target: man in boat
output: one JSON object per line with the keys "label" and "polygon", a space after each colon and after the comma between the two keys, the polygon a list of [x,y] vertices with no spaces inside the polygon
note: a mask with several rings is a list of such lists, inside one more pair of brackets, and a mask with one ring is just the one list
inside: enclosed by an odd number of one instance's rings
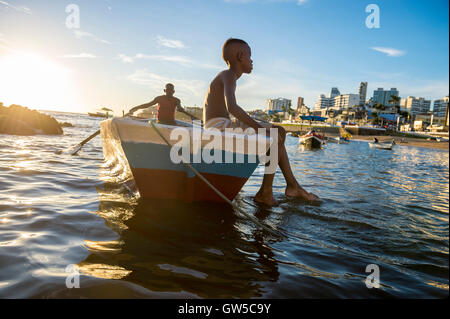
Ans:
{"label": "man in boat", "polygon": [[158,123],[172,125],[177,125],[175,121],[175,110],[186,114],[192,118],[192,115],[188,114],[181,106],[181,102],[179,98],[174,97],[175,89],[172,83],[166,84],[164,89],[165,95],[161,95],[154,98],[151,102],[137,106],[132,108],[129,112],[131,114],[141,109],[147,108],[156,104],[158,104],[157,111],[157,119]]}
{"label": "man in boat", "polygon": [[[271,127],[276,128],[279,134],[278,143],[278,164],[285,178],[287,185],[285,191],[286,196],[302,198],[306,200],[315,201],[319,199],[317,196],[304,190],[297,181],[291,169],[289,160],[284,143],[286,136],[286,131],[281,127],[266,123],[257,122],[252,118],[237,104],[235,95],[236,83],[243,73],[251,73],[253,66],[253,62],[251,59],[251,49],[245,41],[238,39],[230,38],[224,44],[222,50],[222,56],[224,60],[228,65],[228,69],[220,72],[212,81],[209,86],[205,99],[203,114],[203,120],[205,124],[205,128],[218,128],[223,130],[229,127],[240,127],[244,129],[250,127],[256,131],[260,128],[266,128],[268,135]],[[264,174],[262,186],[255,196],[255,201],[261,203],[271,206],[278,205],[273,196],[273,192],[272,187],[274,178],[274,174]],[[237,121],[232,122],[229,114],[233,115]]]}

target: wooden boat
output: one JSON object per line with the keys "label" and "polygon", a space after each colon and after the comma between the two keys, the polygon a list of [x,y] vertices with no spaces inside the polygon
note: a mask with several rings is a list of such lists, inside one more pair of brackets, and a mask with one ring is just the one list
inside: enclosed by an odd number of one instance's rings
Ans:
{"label": "wooden boat", "polygon": [[395,145],[395,142],[393,141],[391,142],[377,142],[379,143],[371,142],[369,144],[370,148],[374,148],[388,150],[392,150],[393,145]]}
{"label": "wooden boat", "polygon": [[299,143],[305,147],[308,148],[321,148],[323,143],[324,143],[324,136],[316,133],[314,132],[308,132],[307,134],[300,136],[299,137]]}
{"label": "wooden boat", "polygon": [[[210,183],[231,200],[236,196],[258,165],[258,154],[265,154],[269,148],[272,140],[266,136],[257,138],[258,135],[231,134],[217,133],[222,141],[222,146],[219,151],[223,160],[222,163],[206,163],[202,157],[197,164],[193,159],[199,153],[193,151],[195,145],[201,145],[201,150],[208,149],[209,139],[194,137],[199,131],[203,134],[207,131],[200,128],[194,129],[191,123],[176,121],[180,126],[157,124],[153,120],[130,118],[113,118],[101,122],[101,132],[104,155],[106,160],[114,165],[119,165],[124,171],[126,175],[132,175],[141,196],[149,198],[170,199],[182,200],[187,202],[201,201],[224,202],[221,198],[184,163],[174,163],[171,159],[171,147],[167,145],[158,132],[163,135],[172,145],[180,142],[170,139],[171,132],[183,125],[189,133],[190,142],[186,143],[190,151],[189,157],[191,165],[207,179]],[[238,142],[243,142],[245,146],[241,149],[237,146],[230,151],[223,145],[242,145]],[[249,147],[250,143],[259,140],[263,142],[258,144],[258,151]],[[230,156],[234,159],[232,163],[225,163],[224,159]],[[155,125],[158,131],[151,125],[150,120]],[[243,159],[241,163],[235,160],[239,158]]]}

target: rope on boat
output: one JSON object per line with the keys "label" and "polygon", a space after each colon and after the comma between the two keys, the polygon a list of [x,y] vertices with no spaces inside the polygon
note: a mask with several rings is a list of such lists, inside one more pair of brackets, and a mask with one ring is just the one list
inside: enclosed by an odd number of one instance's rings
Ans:
{"label": "rope on boat", "polygon": [[[199,172],[188,162],[182,162],[186,165],[193,171],[195,175],[201,179],[204,182],[218,195],[226,202],[230,205],[236,210],[262,228],[267,231],[274,235],[284,237],[278,230],[276,230],[269,226],[262,223],[254,217],[248,214],[244,211],[238,206],[231,201],[215,187]],[[164,137],[156,126],[152,120],[150,123],[157,133],[164,141],[169,147],[172,147],[171,143]]]}

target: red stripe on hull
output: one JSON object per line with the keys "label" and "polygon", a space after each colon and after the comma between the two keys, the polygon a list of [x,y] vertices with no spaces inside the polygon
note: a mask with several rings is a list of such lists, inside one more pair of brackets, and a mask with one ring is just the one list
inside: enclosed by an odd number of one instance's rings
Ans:
{"label": "red stripe on hull", "polygon": [[[189,202],[196,201],[223,202],[223,199],[218,196],[209,186],[196,176],[188,178],[185,172],[168,170],[153,170],[142,168],[131,168],[137,186],[142,197],[150,198],[171,199],[183,200]],[[214,186],[225,195],[228,199],[233,200],[234,198],[247,181],[246,178],[222,175],[204,173],[203,176]]]}

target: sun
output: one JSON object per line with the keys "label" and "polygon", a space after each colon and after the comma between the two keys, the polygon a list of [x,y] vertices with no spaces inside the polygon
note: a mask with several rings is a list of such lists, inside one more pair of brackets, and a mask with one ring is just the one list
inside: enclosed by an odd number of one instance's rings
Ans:
{"label": "sun", "polygon": [[21,53],[17,52],[7,55],[0,55],[0,101],[5,105],[14,104],[18,104],[32,108],[63,111],[69,110],[74,103],[75,91],[75,87],[73,84],[71,71],[63,66],[59,65],[51,60],[32,53]]}

